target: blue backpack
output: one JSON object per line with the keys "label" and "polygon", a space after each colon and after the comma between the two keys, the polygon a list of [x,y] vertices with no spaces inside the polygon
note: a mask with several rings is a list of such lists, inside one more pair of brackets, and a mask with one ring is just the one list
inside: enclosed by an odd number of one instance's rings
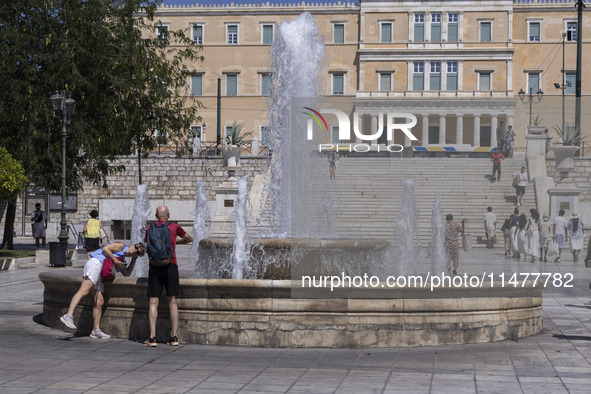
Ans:
{"label": "blue backpack", "polygon": [[171,237],[170,230],[168,226],[171,223],[167,222],[156,222],[151,225],[147,233],[147,251],[151,265],[156,266],[165,266],[171,263],[173,259],[173,253],[171,243]]}

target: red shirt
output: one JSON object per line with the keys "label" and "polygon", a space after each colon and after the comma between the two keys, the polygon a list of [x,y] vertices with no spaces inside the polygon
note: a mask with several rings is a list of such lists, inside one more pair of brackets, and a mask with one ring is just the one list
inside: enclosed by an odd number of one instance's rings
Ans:
{"label": "red shirt", "polygon": [[494,159],[493,163],[494,165],[498,165],[501,164],[501,159],[505,158],[503,157],[505,156],[501,153],[493,153],[492,155],[493,161]]}
{"label": "red shirt", "polygon": [[[183,238],[186,234],[183,228],[176,223],[170,222],[168,226],[170,231],[171,239],[171,247],[173,256],[172,263],[178,265],[176,257],[175,248],[177,237]],[[145,239],[144,237],[144,242],[147,242],[147,234],[150,228],[150,224],[146,230]],[[166,220],[162,220],[161,222],[166,222]]]}

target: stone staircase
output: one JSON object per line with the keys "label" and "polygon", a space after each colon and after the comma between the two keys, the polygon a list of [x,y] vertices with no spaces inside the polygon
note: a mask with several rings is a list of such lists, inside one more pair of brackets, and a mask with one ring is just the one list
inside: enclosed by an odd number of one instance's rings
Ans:
{"label": "stone staircase", "polygon": [[[426,246],[431,238],[431,215],[436,193],[440,196],[441,209],[444,217],[450,212],[457,223],[466,218],[468,231],[473,234],[473,247],[485,247],[483,217],[487,207],[491,206],[498,219],[498,229],[514,210],[516,201],[515,190],[512,186],[512,174],[526,162],[524,157],[505,159],[502,164],[503,174],[500,182],[491,182],[492,163],[486,158],[421,158],[343,157],[337,163],[336,180],[329,180],[328,160],[323,156],[317,158],[310,178],[312,201],[308,214],[313,222],[313,216],[318,214],[323,194],[328,190],[334,205],[334,228],[337,236],[365,239],[379,239],[392,241],[400,214],[400,201],[406,179],[413,179],[415,183],[415,195],[418,211],[418,231],[421,242]],[[520,211],[529,217],[529,209],[535,207],[533,184],[529,184]],[[263,229],[268,226],[270,213],[267,208],[272,205],[267,200],[266,209],[257,213],[259,220],[258,226],[250,221],[250,230]]]}
{"label": "stone staircase", "polygon": [[[335,181],[329,180],[327,163],[324,173],[320,173],[338,201],[338,211],[336,215],[336,232],[343,235],[362,238],[390,238],[394,231],[395,225],[399,217],[400,201],[404,186],[404,179],[413,179],[415,183],[415,196],[419,213],[418,218],[419,237],[424,244],[428,243],[431,237],[431,214],[436,193],[440,196],[441,208],[444,218],[447,213],[454,214],[454,221],[468,220],[468,229],[473,236],[473,246],[485,246],[483,224],[483,217],[487,207],[491,206],[498,219],[498,229],[514,210],[516,200],[515,191],[512,185],[512,174],[524,164],[524,157],[503,160],[503,174],[500,182],[491,182],[492,164],[489,159],[461,158],[355,158],[343,158],[338,161]],[[529,217],[529,209],[535,207],[535,198],[532,185],[528,187],[520,211]]]}

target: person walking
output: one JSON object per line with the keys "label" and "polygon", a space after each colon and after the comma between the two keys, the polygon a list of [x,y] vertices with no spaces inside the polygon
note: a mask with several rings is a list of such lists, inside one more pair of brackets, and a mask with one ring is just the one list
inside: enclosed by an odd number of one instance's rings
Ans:
{"label": "person walking", "polygon": [[[175,245],[193,242],[193,237],[185,232],[183,228],[177,224],[168,221],[170,216],[168,207],[161,205],[156,210],[156,222],[147,227],[145,239],[150,260],[148,280],[149,314],[149,326],[150,334],[148,339],[142,345],[152,347],[157,347],[156,336],[156,327],[159,299],[164,287],[167,293],[171,327],[170,338],[166,344],[173,346],[179,346],[177,334],[179,317],[176,299],[180,294],[180,290],[178,264],[175,251]],[[164,257],[159,254],[164,253]]]}
{"label": "person walking", "polygon": [[457,271],[459,264],[459,246],[458,233],[464,233],[465,220],[463,220],[461,226],[453,222],[453,215],[449,213],[446,217],[445,232],[445,248],[447,253],[448,259],[448,268],[451,261],[453,264],[453,269],[452,273],[457,276]]}
{"label": "person walking", "polygon": [[336,162],[338,159],[336,152],[332,151],[331,150],[328,154],[329,170],[330,179],[335,181],[336,177]]}
{"label": "person walking", "polygon": [[526,232],[527,238],[527,254],[531,257],[531,261],[534,262],[537,256],[539,258],[540,232],[540,218],[539,214],[537,210],[532,208],[530,211],[531,218],[528,220],[528,224]]}
{"label": "person walking", "polygon": [[498,173],[498,177],[497,180],[500,181],[501,175],[501,162],[504,158],[504,156],[501,152],[500,148],[494,148],[494,151],[491,156],[491,161],[493,162],[492,179],[493,183],[495,180],[495,173]]}
{"label": "person walking", "polygon": [[513,158],[513,151],[514,147],[515,133],[513,130],[511,125],[507,125],[508,129],[505,134],[505,147],[506,155],[504,155],[508,158]]}
{"label": "person walking", "polygon": [[547,263],[547,255],[548,249],[552,240],[552,222],[549,221],[549,217],[547,215],[543,215],[543,219],[540,223],[540,228],[539,232],[540,240],[540,255],[539,260]]}
{"label": "person walking", "polygon": [[584,225],[582,220],[577,212],[574,212],[571,217],[567,225],[568,231],[569,236],[570,234],[570,250],[573,255],[573,261],[578,263],[578,257],[583,247],[584,229]]}
{"label": "person walking", "polygon": [[558,256],[556,257],[554,262],[558,263],[561,261],[561,257],[562,251],[564,247],[565,242],[568,242],[568,231],[567,227],[568,223],[564,217],[565,211],[561,209],[559,212],[559,216],[554,218],[553,234],[553,238],[558,245]]}
{"label": "person walking", "polygon": [[83,228],[83,233],[85,233],[85,242],[84,246],[87,253],[100,249],[100,231],[102,230],[106,236],[107,244],[110,242],[107,233],[104,228],[101,222],[97,219],[99,215],[98,210],[91,210],[89,214],[92,217],[86,221]]}
{"label": "person walking", "polygon": [[496,130],[497,142],[498,152],[502,154],[504,151],[505,141],[506,135],[505,137],[506,132],[505,131],[504,122],[500,121],[499,125]]}
{"label": "person walking", "polygon": [[[110,335],[104,333],[100,328],[100,323],[104,301],[104,290],[103,265],[107,263],[107,259],[112,264],[117,272],[121,272],[123,276],[129,276],[133,271],[137,257],[145,254],[145,245],[142,243],[131,245],[115,242],[107,245],[101,249],[95,251],[86,263],[84,267],[82,282],[78,291],[72,298],[67,313],[60,317],[60,321],[65,324],[68,328],[76,329],[73,319],[74,311],[81,300],[91,292],[94,300],[94,305],[92,313],[93,319],[93,330],[89,336],[94,339],[109,339]],[[129,265],[125,265],[125,257],[131,257],[131,261]]]}
{"label": "person walking", "polygon": [[514,235],[518,232],[519,220],[520,217],[518,208],[514,208],[514,213],[510,216],[511,226],[511,230],[510,234],[511,240],[511,248],[513,256],[513,257],[517,257],[518,255],[518,248],[517,239]]}
{"label": "person walking", "polygon": [[525,169],[525,166],[522,166],[520,171],[514,172],[514,180],[516,191],[517,201],[516,206],[522,206],[522,198],[525,193],[526,187],[528,180],[528,175]]}
{"label": "person walking", "polygon": [[505,219],[505,221],[502,227],[501,228],[502,233],[503,231],[505,256],[510,256],[511,254],[511,219]]}
{"label": "person walking", "polygon": [[514,235],[515,241],[517,245],[517,253],[516,258],[520,259],[523,254],[525,262],[527,259],[527,242],[526,229],[528,222],[527,218],[525,214],[520,214],[519,219],[518,226]]}
{"label": "person walking", "polygon": [[497,220],[496,215],[492,211],[492,207],[487,207],[487,211],[484,215],[484,227],[487,240],[487,248],[494,248],[496,224]]}
{"label": "person walking", "polygon": [[36,250],[40,249],[40,240],[42,245],[42,249],[46,247],[46,238],[47,220],[47,216],[45,212],[41,210],[41,204],[36,202],[35,206],[36,210],[32,213],[30,219],[32,226],[32,232],[35,239],[36,245]]}

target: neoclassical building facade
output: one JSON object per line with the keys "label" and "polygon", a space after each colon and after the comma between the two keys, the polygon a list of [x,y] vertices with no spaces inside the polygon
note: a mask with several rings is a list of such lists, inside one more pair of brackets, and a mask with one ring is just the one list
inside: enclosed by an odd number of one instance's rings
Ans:
{"label": "neoclassical building facade", "polygon": [[[270,50],[275,32],[282,21],[291,21],[303,12],[311,12],[325,41],[325,59],[322,74],[321,95],[351,99],[355,111],[363,113],[360,128],[367,133],[377,129],[379,114],[389,111],[413,113],[418,119],[413,131],[419,141],[411,141],[402,134],[394,136],[394,143],[418,146],[438,146],[448,144],[473,148],[496,146],[496,128],[511,125],[517,133],[516,148],[524,148],[526,127],[532,117],[550,129],[561,125],[563,116],[568,124],[574,123],[577,18],[575,1],[565,0],[437,0],[361,0],[357,3],[298,3],[279,5],[264,3],[217,6],[195,4],[183,7],[165,6],[159,8],[156,17],[161,29],[184,29],[202,49],[203,62],[187,65],[194,70],[188,94],[197,96],[204,108],[200,111],[204,123],[193,125],[193,131],[204,141],[216,141],[217,101],[218,78],[221,83],[221,133],[225,133],[235,121],[241,122],[265,145],[269,130],[267,107],[272,85]],[[584,125],[591,121],[591,81],[588,73],[582,72],[582,133],[589,134]],[[591,61],[591,29],[583,29],[583,67]],[[591,26],[589,14],[584,12],[583,27]],[[338,134],[333,123],[333,141],[337,142]],[[539,102],[538,91],[545,92]],[[530,113],[529,92],[533,100]],[[519,91],[527,93],[520,99]]]}

